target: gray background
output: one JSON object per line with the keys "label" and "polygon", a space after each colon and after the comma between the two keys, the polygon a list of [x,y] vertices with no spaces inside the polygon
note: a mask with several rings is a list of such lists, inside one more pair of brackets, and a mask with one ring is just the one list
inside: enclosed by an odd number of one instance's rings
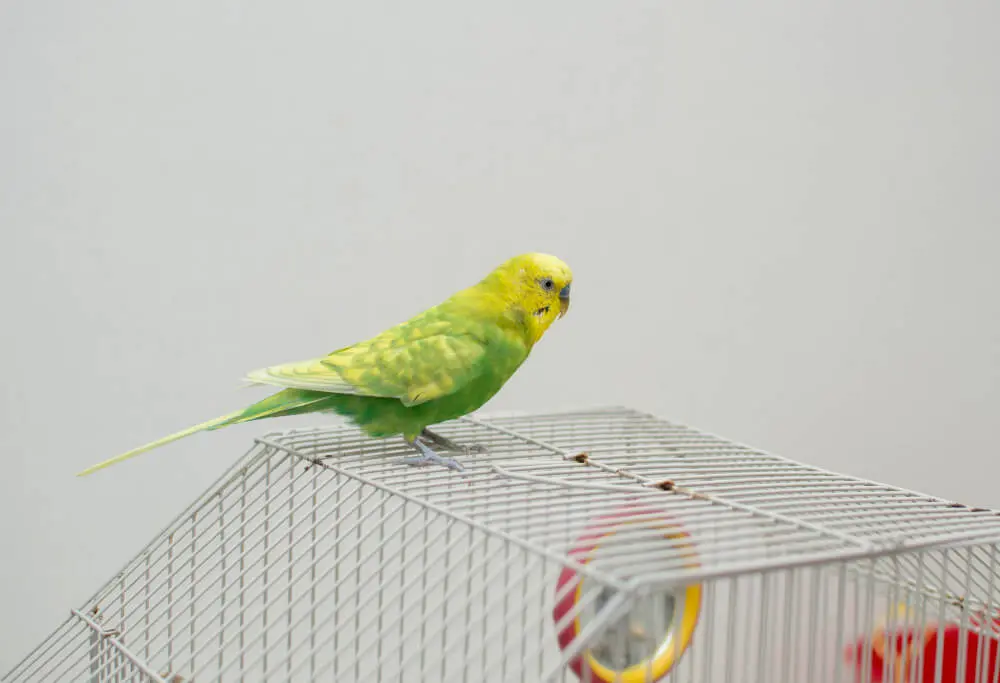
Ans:
{"label": "gray background", "polygon": [[248,425],[198,436],[83,480],[72,475],[88,464],[251,401],[262,392],[238,387],[245,370],[310,357],[368,336],[446,297],[514,253],[538,249],[562,256],[576,271],[573,308],[489,408],[539,410],[612,404],[636,407],[813,464],[977,504],[1000,506],[994,427],[1000,404],[1000,316],[997,311],[1000,198],[996,188],[1000,111],[1000,4],[989,2],[757,2],[708,7],[703,3],[451,3],[61,2],[11,0],[0,5],[0,294],[4,311],[0,501],[0,671],[5,671],[124,563],[245,449],[257,432],[321,421],[318,417]]}

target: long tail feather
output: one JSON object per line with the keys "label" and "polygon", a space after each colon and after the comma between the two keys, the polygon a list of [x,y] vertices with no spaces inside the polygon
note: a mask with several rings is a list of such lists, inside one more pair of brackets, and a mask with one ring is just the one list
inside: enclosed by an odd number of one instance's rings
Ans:
{"label": "long tail feather", "polygon": [[92,466],[77,474],[77,476],[83,476],[141,454],[198,432],[220,427],[243,415],[243,411],[239,411],[198,424],[179,432],[175,433]]}

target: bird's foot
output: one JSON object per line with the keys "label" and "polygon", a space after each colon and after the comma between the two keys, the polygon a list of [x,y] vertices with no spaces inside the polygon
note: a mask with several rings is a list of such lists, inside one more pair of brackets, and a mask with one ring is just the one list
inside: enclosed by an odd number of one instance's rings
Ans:
{"label": "bird's foot", "polygon": [[465,455],[484,454],[488,452],[486,448],[478,444],[468,445],[459,444],[445,437],[430,431],[425,428],[421,433],[422,438],[445,450],[464,453]]}
{"label": "bird's foot", "polygon": [[455,459],[442,457],[436,453],[423,441],[421,437],[418,437],[410,444],[422,454],[417,457],[404,458],[403,462],[408,465],[413,466],[439,465],[455,471],[464,471],[464,467]]}

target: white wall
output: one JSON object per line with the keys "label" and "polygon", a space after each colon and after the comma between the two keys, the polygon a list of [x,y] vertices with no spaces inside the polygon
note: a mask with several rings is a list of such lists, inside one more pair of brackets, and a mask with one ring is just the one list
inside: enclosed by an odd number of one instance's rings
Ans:
{"label": "white wall", "polygon": [[626,404],[820,466],[982,505],[1000,506],[995,430],[1000,403],[1000,317],[998,313],[1000,57],[996,35],[1000,6],[991,2],[766,3],[473,3],[169,2],[35,0],[0,4],[0,298],[4,313],[0,501],[0,671],[5,671],[85,599],[274,422],[204,434],[81,481],[75,471],[140,443],[242,405],[261,393],[237,388],[243,372],[260,366],[314,356],[363,338],[449,295],[515,252],[542,250],[558,254],[575,269],[574,307],[490,408],[534,410],[608,404]]}

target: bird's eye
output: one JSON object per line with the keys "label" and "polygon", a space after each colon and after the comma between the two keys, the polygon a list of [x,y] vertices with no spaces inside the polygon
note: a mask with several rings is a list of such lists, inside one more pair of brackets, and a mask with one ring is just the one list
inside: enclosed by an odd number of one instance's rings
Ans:
{"label": "bird's eye", "polygon": [[542,288],[546,291],[552,291],[554,288],[554,281],[550,278],[543,278],[540,282]]}

